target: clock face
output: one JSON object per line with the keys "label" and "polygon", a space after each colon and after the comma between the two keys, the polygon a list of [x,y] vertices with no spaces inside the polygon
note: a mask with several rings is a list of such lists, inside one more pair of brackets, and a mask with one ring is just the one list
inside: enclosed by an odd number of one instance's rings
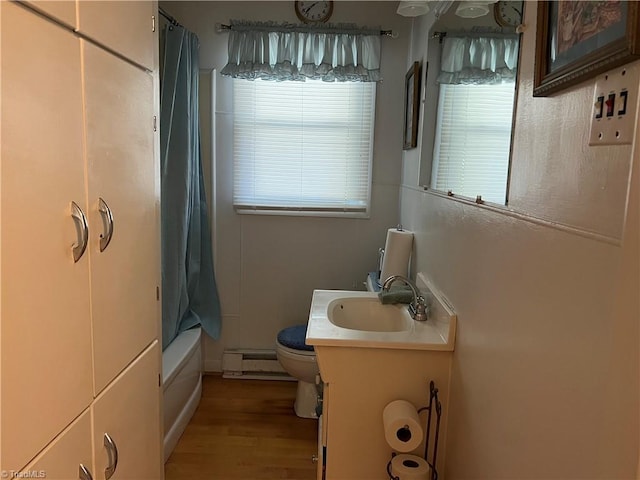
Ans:
{"label": "clock face", "polygon": [[333,8],[333,1],[319,0],[314,0],[308,1],[295,1],[295,12],[299,19],[306,23],[325,22],[330,18]]}
{"label": "clock face", "polygon": [[498,1],[494,6],[494,18],[499,25],[503,27],[516,27],[520,25],[522,21],[523,5],[523,1]]}

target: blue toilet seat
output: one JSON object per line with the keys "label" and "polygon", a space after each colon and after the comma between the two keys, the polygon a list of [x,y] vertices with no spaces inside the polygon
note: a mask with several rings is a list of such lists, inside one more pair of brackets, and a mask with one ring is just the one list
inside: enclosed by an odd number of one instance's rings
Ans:
{"label": "blue toilet seat", "polygon": [[313,346],[305,344],[305,341],[307,325],[303,324],[285,328],[278,333],[277,340],[282,346],[295,350],[304,351],[314,351]]}

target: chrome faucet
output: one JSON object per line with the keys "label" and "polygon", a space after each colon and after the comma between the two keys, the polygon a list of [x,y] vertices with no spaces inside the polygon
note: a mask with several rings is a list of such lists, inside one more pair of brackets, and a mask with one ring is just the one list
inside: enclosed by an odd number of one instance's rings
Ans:
{"label": "chrome faucet", "polygon": [[395,281],[400,280],[411,288],[414,298],[409,307],[409,311],[412,318],[417,321],[427,321],[427,308],[424,297],[423,297],[415,284],[410,280],[400,275],[394,275],[387,278],[382,285],[382,292],[388,292],[391,286]]}

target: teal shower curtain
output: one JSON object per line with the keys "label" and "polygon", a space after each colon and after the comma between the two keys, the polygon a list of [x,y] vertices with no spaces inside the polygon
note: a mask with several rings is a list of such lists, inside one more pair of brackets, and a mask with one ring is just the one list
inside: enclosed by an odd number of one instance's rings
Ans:
{"label": "teal shower curtain", "polygon": [[201,162],[198,97],[199,91],[199,76],[198,37],[180,26],[170,24],[164,31],[164,50],[161,77],[161,107],[160,136],[161,140],[162,244],[162,341],[164,350],[179,333],[199,325],[213,338],[219,338],[221,326],[221,312],[213,267],[212,248]]}

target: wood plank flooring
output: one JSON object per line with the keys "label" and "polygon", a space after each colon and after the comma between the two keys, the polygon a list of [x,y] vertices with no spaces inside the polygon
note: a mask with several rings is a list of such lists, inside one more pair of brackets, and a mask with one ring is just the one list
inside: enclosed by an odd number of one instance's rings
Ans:
{"label": "wood plank flooring", "polygon": [[205,375],[203,379],[203,393],[201,402],[174,451],[165,465],[166,480],[206,479],[227,480],[282,479],[311,480],[316,478],[316,465],[310,458],[317,453],[317,420],[297,418],[293,410],[296,388],[296,382],[224,379],[217,375]]}

